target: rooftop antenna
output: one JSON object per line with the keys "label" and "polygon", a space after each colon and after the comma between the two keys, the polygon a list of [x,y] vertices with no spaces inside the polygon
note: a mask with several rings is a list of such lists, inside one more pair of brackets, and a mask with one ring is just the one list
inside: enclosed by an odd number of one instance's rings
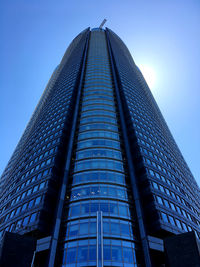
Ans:
{"label": "rooftop antenna", "polygon": [[104,19],[100,25],[99,28],[102,29],[102,27],[103,27],[107,20],[108,19]]}

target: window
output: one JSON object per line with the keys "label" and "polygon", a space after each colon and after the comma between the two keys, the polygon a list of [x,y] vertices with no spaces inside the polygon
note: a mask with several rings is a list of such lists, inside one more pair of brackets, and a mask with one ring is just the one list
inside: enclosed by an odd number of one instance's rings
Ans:
{"label": "window", "polygon": [[103,246],[104,252],[104,259],[105,261],[110,260],[111,260],[111,250],[110,245],[105,245]]}
{"label": "window", "polygon": [[118,209],[117,204],[113,203],[110,203],[110,212],[111,214],[115,214],[118,215]]}
{"label": "window", "polygon": [[30,223],[31,223],[35,222],[37,214],[38,213],[33,213],[30,218]]}
{"label": "window", "polygon": [[109,222],[104,222],[103,225],[103,229],[104,233],[105,233],[109,234],[110,232],[110,226]]}
{"label": "window", "polygon": [[45,186],[45,182],[44,182],[40,184],[39,189],[40,190],[44,188]]}
{"label": "window", "polygon": [[127,216],[127,207],[123,205],[119,205],[119,215],[122,216]]}
{"label": "window", "polygon": [[90,234],[96,234],[96,222],[90,222],[89,226],[89,230]]}
{"label": "window", "polygon": [[168,219],[166,214],[162,212],[161,211],[162,220],[166,223],[168,223]]}
{"label": "window", "polygon": [[122,260],[122,247],[120,246],[112,246],[112,261],[117,261],[121,262]]}
{"label": "window", "polygon": [[181,230],[182,228],[180,221],[177,219],[176,220],[175,218],[176,224]]}
{"label": "window", "polygon": [[171,224],[175,226],[175,222],[173,217],[169,215],[168,214],[169,221]]}
{"label": "window", "polygon": [[46,170],[43,172],[43,176],[44,178],[47,174],[48,176],[48,170]]}
{"label": "window", "polygon": [[79,232],[80,230],[80,235],[87,235],[88,233],[88,228],[89,224],[87,223],[82,223],[80,224],[80,228]]}
{"label": "window", "polygon": [[77,206],[72,206],[71,209],[71,214],[72,218],[74,216],[79,216],[80,212],[80,205],[75,205]]}
{"label": "window", "polygon": [[89,260],[92,261],[96,261],[96,245],[90,245],[89,248]]}
{"label": "window", "polygon": [[46,163],[48,166],[50,164],[52,159],[48,159]]}
{"label": "window", "polygon": [[170,202],[170,207],[171,205],[172,210],[176,211],[175,205],[174,204]]}
{"label": "window", "polygon": [[156,196],[157,202],[162,205],[163,205],[162,198],[158,196]]}
{"label": "window", "polygon": [[158,191],[158,184],[154,182],[152,182],[153,188],[157,189]]}
{"label": "window", "polygon": [[78,249],[78,254],[77,261],[80,262],[84,262],[88,260],[88,246],[79,246]]}
{"label": "window", "polygon": [[104,212],[104,213],[108,213],[109,209],[108,208],[108,203],[100,203],[100,210]]}
{"label": "window", "polygon": [[160,190],[164,193],[165,193],[164,187],[161,185],[159,185]]}
{"label": "window", "polygon": [[98,203],[93,203],[92,201],[91,206],[91,213],[94,212],[96,213],[99,209],[99,207]]}
{"label": "window", "polygon": [[34,199],[30,201],[28,205],[28,209],[29,209],[33,207]]}
{"label": "window", "polygon": [[28,203],[25,203],[22,207],[22,211],[26,210],[27,208]]}
{"label": "window", "polygon": [[20,213],[21,207],[21,206],[17,208],[16,211],[15,215],[18,215]]}
{"label": "window", "polygon": [[120,226],[121,230],[121,234],[124,235],[128,235],[129,237],[130,233],[129,224],[127,224],[121,223]]}
{"label": "window", "polygon": [[123,247],[123,250],[124,262],[129,263],[133,263],[134,256],[133,253],[132,248],[127,247]]}
{"label": "window", "polygon": [[87,160],[77,161],[75,164],[74,171],[78,171],[90,169],[109,169],[113,170],[112,169],[116,170],[123,171],[123,164],[124,163],[113,160],[109,160],[96,159],[92,160]]}
{"label": "window", "polygon": [[40,196],[38,197],[37,197],[35,201],[35,205],[38,205],[41,201],[41,196]]}
{"label": "window", "polygon": [[119,223],[112,223],[111,221],[110,225],[111,229],[110,227],[111,231],[111,234],[119,235],[120,231],[120,227]]}
{"label": "window", "polygon": [[76,261],[76,247],[72,248],[68,248],[67,251],[67,256],[66,263],[68,264],[72,263]]}
{"label": "window", "polygon": [[169,202],[165,199],[163,199],[164,204],[168,209],[169,207]]}
{"label": "window", "polygon": [[23,226],[26,226],[27,225],[29,220],[29,216],[28,216],[24,218],[23,222]]}
{"label": "window", "polygon": [[73,224],[75,225],[71,225],[70,228],[69,233],[69,237],[73,236],[77,236],[78,234],[79,229],[79,225],[77,224]]}
{"label": "window", "polygon": [[35,187],[34,185],[33,192],[34,194],[38,189],[38,185],[36,185]]}

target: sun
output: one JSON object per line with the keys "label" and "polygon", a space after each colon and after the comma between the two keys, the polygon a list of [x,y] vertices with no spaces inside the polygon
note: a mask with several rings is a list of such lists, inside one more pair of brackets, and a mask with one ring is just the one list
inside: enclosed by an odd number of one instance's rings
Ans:
{"label": "sun", "polygon": [[154,89],[156,82],[156,73],[154,69],[150,66],[146,64],[141,64],[140,66],[139,64],[139,69],[140,69],[147,83],[150,88],[150,89]]}

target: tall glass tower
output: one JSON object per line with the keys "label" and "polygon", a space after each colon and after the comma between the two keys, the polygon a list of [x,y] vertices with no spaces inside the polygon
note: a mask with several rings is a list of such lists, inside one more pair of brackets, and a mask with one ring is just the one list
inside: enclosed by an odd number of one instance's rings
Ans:
{"label": "tall glass tower", "polygon": [[158,266],[165,263],[163,241],[167,237],[191,231],[200,237],[200,213],[199,188],[181,154],[140,71],[134,62],[127,48],[118,36],[109,29],[95,28],[91,30],[88,28],[82,32],[72,41],[61,62],[54,72],[27,126],[25,131],[10,160],[0,180],[0,208],[1,212],[0,227],[3,244],[7,232],[16,233],[23,237],[31,237],[37,242],[34,254],[31,260],[32,266],[96,266],[100,267],[107,266]]}

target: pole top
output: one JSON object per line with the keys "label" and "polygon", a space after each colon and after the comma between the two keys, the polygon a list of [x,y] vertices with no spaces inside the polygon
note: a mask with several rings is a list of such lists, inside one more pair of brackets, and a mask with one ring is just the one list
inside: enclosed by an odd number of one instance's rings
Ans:
{"label": "pole top", "polygon": [[107,20],[108,19],[104,19],[100,25],[99,28],[102,29],[102,27],[103,27]]}

